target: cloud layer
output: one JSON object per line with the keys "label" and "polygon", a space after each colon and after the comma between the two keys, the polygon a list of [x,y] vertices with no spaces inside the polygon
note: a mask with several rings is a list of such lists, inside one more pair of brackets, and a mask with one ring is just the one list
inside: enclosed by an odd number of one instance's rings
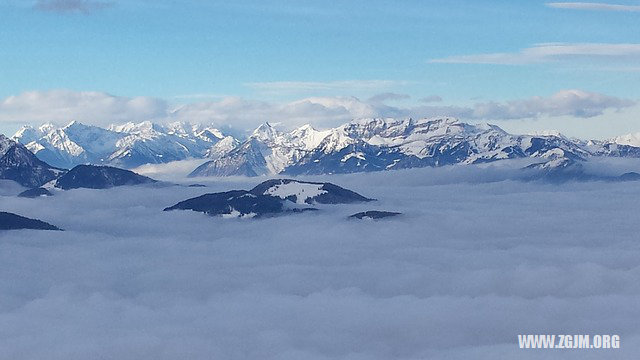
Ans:
{"label": "cloud layer", "polygon": [[549,97],[534,97],[527,99],[509,101],[505,103],[497,103],[493,102],[476,104],[473,113],[473,117],[485,119],[510,119],[533,118],[540,116],[572,116],[584,118],[593,117],[601,114],[607,109],[620,109],[634,105],[635,101],[608,96],[602,94],[582,91],[578,90],[565,90],[557,93]]}
{"label": "cloud layer", "polygon": [[105,124],[132,121],[141,121],[165,117],[167,112],[167,105],[165,101],[159,99],[147,97],[122,97],[100,92],[78,92],[67,90],[52,90],[50,91],[35,91],[27,92],[0,100],[0,121],[21,123],[66,122],[73,120],[84,121],[93,124]]}
{"label": "cloud layer", "polygon": [[609,110],[618,110],[635,105],[635,101],[582,90],[564,90],[547,97],[538,96],[501,102],[479,102],[467,106],[435,105],[431,103],[442,100],[437,95],[418,100],[418,105],[390,105],[389,102],[398,101],[402,104],[409,99],[408,95],[392,93],[382,93],[365,100],[354,97],[311,97],[284,103],[267,102],[236,97],[226,97],[219,100],[191,103],[175,108],[163,100],[149,97],[123,97],[97,92],[76,92],[64,90],[41,92],[28,92],[0,100],[0,122],[41,124],[45,122],[66,123],[72,120],[104,126],[114,123],[150,120],[159,122],[182,121],[209,124],[238,131],[250,130],[267,121],[289,127],[310,123],[321,128],[336,126],[356,118],[377,117],[413,117],[452,116],[467,120],[498,120],[566,116],[585,118],[600,115]]}
{"label": "cloud layer", "polygon": [[604,3],[582,2],[553,2],[551,3],[547,3],[546,5],[553,8],[567,9],[580,10],[589,10],[612,11],[635,12],[640,11],[640,6],[634,5],[625,5]]}
{"label": "cloud layer", "polygon": [[[209,179],[209,189],[178,187],[151,189],[74,190],[43,199],[1,198],[0,209],[37,217],[67,229],[62,233],[26,232],[0,233],[0,323],[0,358],[70,360],[101,357],[107,359],[316,359],[556,359],[559,351],[524,351],[517,349],[517,333],[581,334],[620,333],[623,348],[610,353],[620,358],[633,358],[640,346],[640,252],[635,242],[640,226],[636,200],[640,194],[636,184],[567,184],[559,186],[515,182],[484,183],[495,171],[447,168],[312,178],[328,180],[380,200],[374,204],[327,207],[324,213],[251,221],[217,219],[193,212],[161,212],[163,207],[204,192],[252,187],[257,179]],[[393,221],[371,222],[346,221],[346,215],[371,208],[404,212],[404,216]],[[601,359],[603,352],[564,351],[561,356],[568,359]]]}
{"label": "cloud layer", "polygon": [[515,53],[501,53],[481,54],[454,56],[438,59],[430,60],[430,63],[469,64],[483,64],[516,65],[542,63],[565,60],[586,59],[623,60],[635,60],[640,59],[640,44],[632,43],[606,44],[608,43],[552,43],[548,44],[538,44]]}

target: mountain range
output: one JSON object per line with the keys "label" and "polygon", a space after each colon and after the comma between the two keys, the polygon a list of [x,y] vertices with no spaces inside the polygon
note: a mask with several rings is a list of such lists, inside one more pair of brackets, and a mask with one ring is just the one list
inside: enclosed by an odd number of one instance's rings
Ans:
{"label": "mountain range", "polygon": [[562,165],[566,167],[597,156],[629,157],[640,157],[640,141],[633,141],[633,137],[628,136],[605,141],[570,139],[558,133],[527,135],[513,135],[494,125],[472,125],[447,117],[427,119],[369,119],[357,120],[329,130],[317,130],[307,124],[290,132],[281,132],[267,123],[262,125],[234,149],[201,165],[192,172],[191,176],[221,176],[236,175],[251,176],[280,174],[293,175],[307,175],[362,172],[458,164],[477,164],[506,159],[530,158],[531,162],[548,168]]}
{"label": "mountain range", "polygon": [[39,159],[25,146],[0,134],[0,180],[11,180],[30,189],[20,194],[21,197],[37,197],[51,194],[48,190],[40,187],[46,184],[65,190],[79,188],[102,189],[117,186],[156,183],[153,179],[139,175],[131,171],[114,167],[93,165],[78,165],[70,170],[56,168]]}
{"label": "mountain range", "polygon": [[46,124],[36,128],[25,126],[11,138],[23,144],[41,160],[58,168],[69,168],[79,164],[94,164],[130,168],[149,163],[162,163],[189,158],[211,159],[192,171],[191,176],[239,176],[327,174],[362,172],[458,164],[477,164],[506,159],[530,158],[531,169],[567,168],[593,157],[627,157],[640,158],[640,133],[626,135],[605,141],[572,139],[555,132],[525,135],[513,135],[494,125],[475,125],[462,122],[454,118],[442,117],[425,119],[407,119],[379,118],[355,120],[335,128],[319,130],[307,125],[288,131],[280,131],[268,123],[263,124],[243,140],[228,136],[215,128],[181,122],[163,125],[146,122],[111,126],[106,129],[74,122],[62,127]]}
{"label": "mountain range", "polygon": [[40,159],[56,167],[68,169],[81,164],[107,165],[125,168],[132,168],[145,164],[163,163],[190,158],[201,158],[223,152],[225,147],[235,147],[235,138],[226,137],[218,130],[214,128],[180,122],[163,125],[155,124],[150,122],[128,123],[121,125],[113,125],[106,129],[80,123],[74,121],[63,127],[57,127],[51,124],[45,124],[39,127],[24,126],[11,138],[23,144]]}

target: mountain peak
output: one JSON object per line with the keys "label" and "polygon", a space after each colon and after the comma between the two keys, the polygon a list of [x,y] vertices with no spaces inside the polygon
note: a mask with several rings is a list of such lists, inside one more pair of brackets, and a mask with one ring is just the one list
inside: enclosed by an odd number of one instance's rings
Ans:
{"label": "mountain peak", "polygon": [[628,145],[636,147],[640,147],[640,132],[635,132],[637,133],[632,133],[619,136],[614,138],[609,141],[613,143],[621,145]]}
{"label": "mountain peak", "polygon": [[0,134],[0,156],[2,156],[6,153],[9,148],[15,144],[15,141],[9,138],[2,134]]}
{"label": "mountain peak", "polygon": [[129,134],[150,132],[157,127],[150,121],[144,121],[139,123],[130,122],[120,125],[110,125],[108,129],[112,131],[123,133],[129,133]]}
{"label": "mountain peak", "polygon": [[259,140],[271,140],[275,138],[278,134],[278,131],[268,122],[262,123],[259,127],[254,130],[250,137]]}
{"label": "mountain peak", "polygon": [[422,118],[414,121],[415,124],[426,124],[424,123],[437,124],[443,126],[449,125],[453,125],[462,124],[462,123],[458,118],[450,117],[432,117],[428,118]]}
{"label": "mountain peak", "polygon": [[56,127],[53,123],[49,122],[47,122],[38,127],[38,130],[42,133],[47,133],[52,130],[56,128]]}
{"label": "mountain peak", "polygon": [[43,131],[37,130],[32,126],[28,125],[23,125],[12,137],[13,140],[17,141],[20,139],[26,143],[34,141],[41,136],[42,132]]}
{"label": "mountain peak", "polygon": [[[94,128],[98,128],[95,126],[91,125],[87,125],[83,123],[73,120],[65,126],[61,128],[64,131],[70,131],[68,130],[75,131],[83,131]],[[53,130],[53,128],[50,128],[49,131]]]}
{"label": "mountain peak", "polygon": [[311,124],[306,124],[294,130],[288,134],[288,140],[294,145],[305,151],[310,151],[318,147],[318,146],[331,132],[331,130],[317,130],[310,125]]}
{"label": "mountain peak", "polygon": [[177,121],[166,124],[165,129],[167,129],[167,132],[171,134],[187,134],[192,132],[199,131],[201,126],[199,125],[195,125],[182,121]]}
{"label": "mountain peak", "polygon": [[21,126],[17,133],[19,133],[29,130],[35,130],[33,126],[29,125],[25,125]]}
{"label": "mountain peak", "polygon": [[301,131],[315,131],[316,129],[310,124],[306,124],[297,128],[296,130]]}
{"label": "mountain peak", "polygon": [[529,133],[528,135],[537,136],[552,136],[566,138],[560,131],[556,130],[543,130],[541,131],[534,131]]}
{"label": "mountain peak", "polygon": [[227,137],[223,132],[216,128],[212,127],[206,127],[198,132],[198,134],[203,134],[208,133],[219,139],[223,139],[226,137]]}
{"label": "mountain peak", "polygon": [[254,131],[263,131],[267,129],[273,129],[273,126],[267,121],[258,126]]}

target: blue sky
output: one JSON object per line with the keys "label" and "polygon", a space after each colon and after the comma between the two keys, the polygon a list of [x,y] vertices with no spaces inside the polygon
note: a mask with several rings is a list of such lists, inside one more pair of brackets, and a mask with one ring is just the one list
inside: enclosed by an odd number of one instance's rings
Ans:
{"label": "blue sky", "polygon": [[[323,98],[320,105],[335,110],[326,98],[354,97],[367,106],[374,95],[387,94],[367,115],[432,115],[438,111],[472,121],[489,121],[518,132],[557,128],[570,134],[598,138],[620,132],[640,131],[637,101],[640,97],[640,1],[617,1],[613,3],[551,3],[543,1],[250,1],[40,0],[0,0],[0,47],[0,102],[0,130],[10,131],[23,122],[38,122],[48,117],[41,96],[51,101],[50,120],[64,123],[66,117],[99,124],[109,122],[113,110],[87,104],[98,113],[93,120],[85,108],[74,111],[72,102],[61,111],[51,91],[64,90],[64,94],[98,92],[124,100],[149,96],[154,109],[130,117],[132,121],[164,116],[158,105],[169,110],[196,102],[210,113],[193,115],[198,121],[227,122],[242,128],[266,120],[288,124],[286,105],[310,98]],[[570,90],[578,90],[578,101],[556,104]],[[112,122],[126,121],[127,109],[119,109]],[[321,121],[322,112],[308,115],[321,126],[333,123]],[[478,105],[499,104],[503,107],[478,112]],[[304,112],[297,113],[291,125],[303,122]],[[234,100],[233,113],[219,102]],[[343,118],[361,114],[348,108]],[[586,114],[575,106],[592,107]],[[249,112],[257,119],[246,119]],[[243,113],[242,106],[252,109]]]}

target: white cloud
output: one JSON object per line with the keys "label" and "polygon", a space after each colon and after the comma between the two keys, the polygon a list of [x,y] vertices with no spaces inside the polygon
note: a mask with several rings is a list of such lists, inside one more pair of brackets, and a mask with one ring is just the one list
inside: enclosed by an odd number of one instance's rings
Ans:
{"label": "white cloud", "polygon": [[635,12],[640,11],[640,6],[634,5],[625,5],[604,3],[582,2],[553,2],[551,3],[547,3],[546,5],[553,8],[567,9],[582,10],[589,10],[612,11]]}
{"label": "white cloud", "polygon": [[173,109],[163,100],[149,97],[122,97],[99,92],[78,92],[67,90],[27,92],[0,100],[0,122],[37,125],[46,122],[62,124],[75,120],[85,123],[103,126],[115,123],[150,120],[161,122],[180,120],[233,128],[237,130],[253,129],[265,121],[281,122],[289,126],[301,125],[305,123],[314,123],[320,126],[333,126],[355,118],[376,116],[381,112],[377,107],[353,97],[311,97],[284,103],[276,103],[233,97],[224,97],[218,100],[189,103]]}
{"label": "white cloud", "polygon": [[[16,124],[29,124],[36,125],[47,122],[62,124],[75,120],[88,124],[104,126],[114,123],[151,120],[156,122],[183,121],[213,125],[236,134],[253,129],[265,121],[279,123],[288,128],[309,123],[320,128],[333,127],[357,118],[380,117],[413,117],[452,116],[467,120],[495,120],[568,116],[587,118],[599,115],[608,110],[618,110],[635,105],[635,101],[582,90],[564,90],[547,97],[538,96],[501,102],[484,102],[461,106],[425,104],[417,105],[387,105],[385,101],[406,99],[408,95],[383,93],[364,100],[354,97],[309,97],[289,102],[268,102],[235,97],[225,97],[218,100],[189,103],[174,109],[163,100],[149,97],[120,97],[98,92],[77,92],[66,90],[54,90],[42,92],[32,91],[0,100],[0,122]],[[438,101],[440,97],[431,97],[429,101]]]}
{"label": "white cloud", "polygon": [[426,105],[404,108],[383,105],[375,108],[379,116],[410,116],[416,118],[428,116],[453,116],[468,120],[502,120],[532,118],[544,116],[552,117],[571,116],[579,118],[588,118],[603,114],[606,110],[618,110],[636,105],[636,101],[604,95],[599,93],[573,89],[560,91],[548,97],[536,96],[524,99],[519,99],[502,102],[482,102],[467,106]]}
{"label": "white cloud", "polygon": [[184,105],[172,113],[172,118],[207,123],[211,123],[221,126],[230,126],[236,129],[253,129],[265,121],[280,122],[287,126],[293,126],[311,123],[321,127],[328,127],[336,125],[354,118],[376,116],[377,112],[376,108],[354,97],[312,97],[286,103],[272,103],[261,101],[251,100],[235,97],[228,97],[218,101],[203,102]]}
{"label": "white cloud", "polygon": [[64,123],[75,120],[91,124],[106,125],[119,122],[148,120],[166,116],[166,104],[164,100],[148,97],[127,97],[115,96],[100,92],[78,92],[67,90],[52,90],[50,91],[35,91],[27,92],[0,100],[0,122],[11,122],[32,123],[55,122]]}
{"label": "white cloud", "polygon": [[176,181],[183,180],[197,167],[210,160],[211,159],[186,159],[184,160],[174,161],[166,163],[152,164],[145,164],[131,170],[139,174],[150,177],[157,180],[168,181]]}
{"label": "white cloud", "polygon": [[489,102],[476,104],[473,109],[473,117],[481,119],[510,119],[533,118],[541,116],[572,116],[582,118],[588,118],[603,114],[606,109],[620,109],[633,106],[637,103],[631,100],[608,96],[607,95],[579,90],[565,90],[556,93],[549,97],[540,97],[538,96],[527,99],[508,101],[504,103]]}
{"label": "white cloud", "polygon": [[[453,116],[468,120],[497,120],[531,118],[546,116],[554,117],[569,116],[580,118],[588,118],[603,114],[606,110],[618,110],[632,106],[637,103],[632,100],[574,89],[560,91],[548,97],[535,96],[527,99],[519,99],[502,102],[490,102],[478,103],[468,106],[424,105],[402,107],[384,104],[384,100],[406,98],[396,94],[381,94],[365,101],[354,97],[312,97],[282,104],[254,101],[238,98],[226,98],[220,101],[189,104],[182,107],[172,114],[172,118],[208,123],[212,122],[220,126],[231,126],[237,129],[251,129],[265,121],[278,122],[288,127],[310,123],[319,127],[332,127],[356,118],[377,117],[412,117],[416,118],[436,116]],[[430,100],[436,101],[437,97]]]}
{"label": "white cloud", "polygon": [[574,59],[578,59],[635,60],[640,59],[640,44],[632,43],[606,44],[608,43],[581,43],[577,44],[563,43],[549,43],[545,44],[538,44],[515,53],[497,53],[454,56],[430,60],[429,63],[468,64],[485,64],[516,65],[540,63]]}

